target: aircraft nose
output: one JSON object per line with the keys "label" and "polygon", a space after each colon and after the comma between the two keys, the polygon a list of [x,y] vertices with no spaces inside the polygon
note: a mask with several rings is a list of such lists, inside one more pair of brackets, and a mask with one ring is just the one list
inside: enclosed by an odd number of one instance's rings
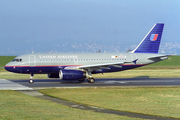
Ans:
{"label": "aircraft nose", "polygon": [[15,66],[13,66],[9,63],[4,66],[4,67],[7,71],[14,72]]}
{"label": "aircraft nose", "polygon": [[11,72],[12,70],[12,66],[10,66],[7,64],[4,66],[5,70],[6,70]]}
{"label": "aircraft nose", "polygon": [[7,71],[16,73],[20,73],[21,71],[19,67],[17,66],[20,66],[11,62],[7,64],[3,67],[7,70]]}

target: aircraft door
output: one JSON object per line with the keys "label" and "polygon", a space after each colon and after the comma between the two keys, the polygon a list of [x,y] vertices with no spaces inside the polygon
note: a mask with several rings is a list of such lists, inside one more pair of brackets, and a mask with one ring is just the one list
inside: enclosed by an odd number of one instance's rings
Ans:
{"label": "aircraft door", "polygon": [[36,61],[35,60],[35,55],[29,55],[29,65],[31,66],[35,66],[36,62],[35,64]]}

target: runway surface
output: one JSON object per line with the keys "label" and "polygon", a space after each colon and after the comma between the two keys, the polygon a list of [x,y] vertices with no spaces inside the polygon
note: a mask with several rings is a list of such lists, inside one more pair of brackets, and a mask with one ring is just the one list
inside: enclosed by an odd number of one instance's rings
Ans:
{"label": "runway surface", "polygon": [[32,84],[29,83],[29,80],[7,80],[31,88],[44,88],[61,87],[71,87],[69,88],[78,87],[105,87],[122,86],[126,87],[129,86],[144,86],[142,87],[151,86],[180,86],[180,78],[108,78],[104,79],[96,79],[95,83],[88,83],[86,79],[83,83],[82,81],[82,83],[78,81],[68,81],[56,79],[34,79],[34,83]]}
{"label": "runway surface", "polygon": [[10,80],[0,79],[0,90],[31,90],[34,88],[27,87],[18,83],[9,81]]}

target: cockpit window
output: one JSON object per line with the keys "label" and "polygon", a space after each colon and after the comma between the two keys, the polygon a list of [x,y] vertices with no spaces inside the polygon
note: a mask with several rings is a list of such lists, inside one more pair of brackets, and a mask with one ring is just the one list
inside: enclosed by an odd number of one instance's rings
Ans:
{"label": "cockpit window", "polygon": [[15,59],[11,62],[22,62],[22,59]]}

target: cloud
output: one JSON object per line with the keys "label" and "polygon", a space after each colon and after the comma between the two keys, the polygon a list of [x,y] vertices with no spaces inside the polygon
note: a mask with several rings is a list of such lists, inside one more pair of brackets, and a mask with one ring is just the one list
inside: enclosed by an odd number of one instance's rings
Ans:
{"label": "cloud", "polygon": [[163,42],[160,46],[160,48],[159,53],[168,54],[176,54],[174,55],[180,54],[180,44],[177,42],[168,42],[164,43],[163,45]]}

